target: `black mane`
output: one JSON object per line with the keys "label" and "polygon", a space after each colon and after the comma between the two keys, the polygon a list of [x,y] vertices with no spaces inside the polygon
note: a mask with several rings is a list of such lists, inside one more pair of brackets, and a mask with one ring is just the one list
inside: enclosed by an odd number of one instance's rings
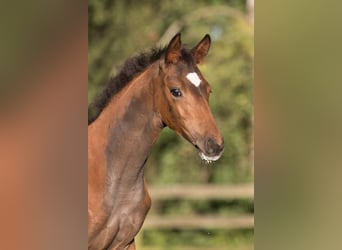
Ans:
{"label": "black mane", "polygon": [[[111,78],[109,82],[100,95],[98,95],[94,102],[90,106],[88,109],[88,125],[95,121],[99,115],[104,109],[112,98],[114,96],[119,92],[132,81],[132,79],[141,73],[150,65],[161,58],[166,52],[167,48],[152,48],[148,54],[144,52],[134,57],[128,58],[123,65],[120,71],[115,77]],[[192,60],[189,51],[182,49],[182,59],[188,62]]]}

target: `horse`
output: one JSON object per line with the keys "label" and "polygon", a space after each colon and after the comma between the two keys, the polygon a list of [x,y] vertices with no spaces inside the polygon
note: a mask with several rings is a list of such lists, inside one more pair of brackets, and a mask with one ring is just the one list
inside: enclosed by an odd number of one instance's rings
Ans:
{"label": "horse", "polygon": [[183,47],[180,32],[170,40],[168,45],[163,48],[155,48],[128,59],[117,76],[111,79],[100,96],[92,105],[98,109],[98,114],[88,121],[88,249],[95,250],[103,249],[112,250],[135,250],[134,239],[142,226],[151,204],[144,176],[145,164],[152,147],[162,129],[167,126],[196,147],[202,160],[209,162],[218,160],[222,154],[224,147],[224,140],[218,129],[209,107],[210,86],[201,73],[197,65],[202,63],[209,50],[211,42],[210,36],[206,34],[199,43],[190,50]]}

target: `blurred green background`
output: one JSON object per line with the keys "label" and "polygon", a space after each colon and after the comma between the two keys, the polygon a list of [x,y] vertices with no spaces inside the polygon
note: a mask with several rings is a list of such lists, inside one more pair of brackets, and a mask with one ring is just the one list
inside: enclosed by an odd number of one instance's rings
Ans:
{"label": "blurred green background", "polygon": [[[162,46],[167,44],[174,34],[180,31],[182,35],[182,41],[190,47],[194,46],[207,32],[211,35],[212,43],[205,65],[200,65],[200,70],[211,85],[213,92],[210,98],[210,106],[225,141],[225,151],[221,159],[213,164],[207,164],[201,161],[195,148],[167,128],[162,132],[149,158],[145,173],[149,187],[178,184],[215,184],[220,185],[253,184],[254,180],[253,157],[253,73],[254,47],[254,26],[252,20],[252,14],[246,0],[168,0],[160,1],[154,0],[128,1],[110,0],[104,1],[88,0],[88,103],[92,102],[105,85],[111,75],[115,75],[126,59],[154,46]],[[194,230],[169,229],[165,230],[155,229],[144,230],[139,234],[138,245],[147,249],[185,249],[189,247],[208,249],[254,249],[253,244],[254,232],[253,228],[231,230],[219,229],[210,231],[210,238],[207,231],[202,229]],[[150,214],[158,213],[164,215],[181,214],[187,216],[195,214],[219,214],[223,215],[240,214],[254,214],[254,201],[246,199],[206,201],[170,200],[163,204],[154,203],[152,196],[153,205]]]}

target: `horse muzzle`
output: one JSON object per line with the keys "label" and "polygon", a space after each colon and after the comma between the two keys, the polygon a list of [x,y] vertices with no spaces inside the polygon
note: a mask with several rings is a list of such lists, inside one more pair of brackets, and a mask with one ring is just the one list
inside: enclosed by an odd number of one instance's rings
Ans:
{"label": "horse muzzle", "polygon": [[200,154],[201,159],[206,161],[209,163],[216,161],[220,158],[224,150],[224,141],[222,137],[221,136],[220,141],[218,141],[210,137],[211,138],[206,139],[203,143],[199,144],[197,147],[200,151],[199,156]]}

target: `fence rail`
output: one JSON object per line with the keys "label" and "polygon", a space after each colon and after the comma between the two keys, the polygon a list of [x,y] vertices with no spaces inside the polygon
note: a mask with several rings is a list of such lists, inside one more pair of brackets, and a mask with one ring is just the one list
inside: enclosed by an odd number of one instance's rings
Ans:
{"label": "fence rail", "polygon": [[144,224],[144,229],[151,229],[155,228],[162,229],[171,229],[169,228],[178,229],[234,229],[253,228],[254,224],[254,215],[229,216],[224,217],[222,216],[174,216],[170,217],[158,216],[155,215],[147,218]]}
{"label": "fence rail", "polygon": [[246,184],[242,185],[240,184],[238,185],[189,185],[184,185],[162,186],[160,187],[156,186],[149,188],[149,192],[153,200],[180,199],[202,200],[205,199],[254,199],[254,188],[253,184]]}

